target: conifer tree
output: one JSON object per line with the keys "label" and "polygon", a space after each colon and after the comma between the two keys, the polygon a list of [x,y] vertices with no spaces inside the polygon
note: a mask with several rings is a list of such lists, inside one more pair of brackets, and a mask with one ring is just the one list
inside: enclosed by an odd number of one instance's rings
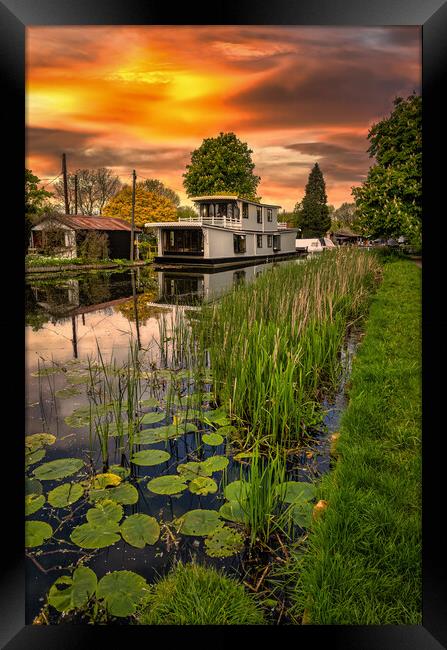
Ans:
{"label": "conifer tree", "polygon": [[324,236],[330,228],[331,220],[327,203],[327,197],[325,189],[325,182],[319,165],[316,162],[309,175],[305,190],[305,195],[301,204],[300,219],[300,223],[303,238],[319,237]]}

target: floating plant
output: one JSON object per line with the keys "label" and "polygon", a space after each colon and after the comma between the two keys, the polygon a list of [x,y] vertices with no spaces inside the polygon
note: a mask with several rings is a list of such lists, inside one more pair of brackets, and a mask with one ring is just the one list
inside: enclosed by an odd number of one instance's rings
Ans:
{"label": "floating plant", "polygon": [[45,502],[45,495],[39,495],[31,493],[25,496],[25,515],[28,516],[36,512],[41,509]]}
{"label": "floating plant", "polygon": [[222,522],[219,518],[219,514],[214,510],[196,509],[187,512],[179,518],[175,520],[175,523],[179,532],[186,535],[197,536],[206,536],[212,533],[220,526],[222,526]]}
{"label": "floating plant", "polygon": [[214,432],[215,433],[203,434],[202,437],[203,442],[211,446],[218,446],[223,443],[224,439],[220,433]]}
{"label": "floating plant", "polygon": [[39,546],[53,535],[53,531],[52,527],[48,523],[40,521],[25,521],[25,547],[32,547]]}
{"label": "floating plant", "polygon": [[97,587],[96,594],[99,599],[103,599],[105,607],[111,615],[119,617],[125,617],[133,614],[147,593],[149,589],[145,579],[141,576],[133,572],[123,570],[112,572],[104,576],[99,582]]}
{"label": "floating plant", "polygon": [[155,450],[151,449],[149,450],[145,450],[134,453],[131,458],[131,462],[137,465],[142,466],[153,466],[158,465],[169,460],[170,456],[168,452],[161,450]]}
{"label": "floating plant", "polygon": [[123,505],[132,505],[137,503],[139,497],[137,489],[132,485],[128,483],[123,483],[115,487],[93,490],[89,491],[89,501],[94,502],[104,499],[110,499]]}
{"label": "floating plant", "polygon": [[84,495],[84,488],[78,483],[65,483],[55,488],[48,493],[48,501],[53,507],[60,508],[64,508],[78,501]]}
{"label": "floating plant", "polygon": [[74,570],[73,576],[61,576],[55,581],[49,591],[48,598],[48,603],[60,612],[68,612],[86,605],[90,598],[95,594],[97,586],[97,578],[95,573],[88,567],[81,566]]}
{"label": "floating plant", "polygon": [[151,545],[155,544],[159,538],[160,532],[159,524],[155,518],[144,514],[134,514],[127,517],[121,525],[120,530],[122,536],[125,541],[131,545],[138,548],[144,548],[146,544]]}
{"label": "floating plant", "polygon": [[217,492],[218,487],[216,483],[212,478],[206,477],[197,477],[189,482],[189,489],[192,493],[201,495],[205,495]]}
{"label": "floating plant", "polygon": [[180,493],[188,487],[181,477],[176,475],[166,475],[164,476],[156,477],[148,482],[147,486],[150,491],[159,494],[171,495]]}
{"label": "floating plant", "polygon": [[64,458],[45,463],[36,468],[33,473],[36,478],[40,480],[57,480],[72,475],[82,468],[84,464],[82,460],[75,458]]}
{"label": "floating plant", "polygon": [[205,539],[205,549],[207,554],[212,557],[226,557],[231,556],[239,552],[243,548],[244,542],[244,538],[242,534],[227,526],[217,528],[214,533],[213,533]]}

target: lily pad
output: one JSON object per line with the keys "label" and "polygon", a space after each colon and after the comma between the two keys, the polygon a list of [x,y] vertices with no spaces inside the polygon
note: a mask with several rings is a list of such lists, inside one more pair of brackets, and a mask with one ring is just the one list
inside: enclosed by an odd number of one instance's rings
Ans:
{"label": "lily pad", "polygon": [[178,525],[178,532],[186,535],[201,536],[205,536],[214,532],[222,523],[217,512],[213,510],[197,509],[186,512],[183,516],[176,520],[176,524]]}
{"label": "lily pad", "polygon": [[107,525],[107,527],[99,527],[95,526],[90,523],[86,523],[75,527],[71,533],[70,538],[73,543],[83,548],[93,549],[106,547],[114,544],[120,540],[120,535],[116,533],[119,529],[119,525],[112,522]]}
{"label": "lily pad", "polygon": [[81,391],[74,386],[70,386],[72,387],[67,387],[59,390],[55,392],[55,396],[61,399],[66,399],[71,397],[77,395],[81,394]]}
{"label": "lily pad", "polygon": [[150,491],[159,494],[165,494],[170,495],[179,493],[186,489],[187,489],[187,485],[183,481],[182,477],[175,475],[166,475],[164,476],[157,477],[148,482],[147,486]]}
{"label": "lily pad", "polygon": [[187,420],[201,419],[203,414],[203,411],[198,410],[194,409],[188,409],[190,410],[179,411],[176,413],[176,417],[177,417],[179,422]]}
{"label": "lily pad", "polygon": [[158,407],[160,404],[159,400],[158,400],[154,397],[150,397],[143,400],[142,399],[139,403],[141,407],[145,407],[150,408]]}
{"label": "lily pad", "polygon": [[48,603],[60,612],[68,612],[74,609],[83,607],[95,593],[97,586],[97,578],[95,573],[88,567],[80,566],[73,572],[73,576],[62,576],[55,581],[49,591],[48,596]]}
{"label": "lily pad", "polygon": [[43,542],[51,537],[53,533],[53,529],[48,523],[40,521],[25,521],[25,547],[31,547],[40,546]]}
{"label": "lily pad", "polygon": [[210,536],[205,541],[205,548],[208,555],[212,557],[228,557],[233,555],[242,550],[244,542],[242,534],[224,525],[223,527],[219,528]]}
{"label": "lily pad", "polygon": [[46,454],[46,450],[42,448],[39,448],[32,451],[25,453],[25,467],[27,468],[36,463],[40,461],[44,458]]}
{"label": "lily pad", "polygon": [[99,581],[97,589],[97,597],[104,600],[104,604],[111,615],[118,617],[125,617],[134,613],[148,591],[148,585],[143,577],[133,572],[124,570],[122,571],[115,571],[106,575]]}
{"label": "lily pad", "polygon": [[25,445],[32,451],[41,447],[45,445],[52,445],[56,441],[56,437],[52,434],[48,433],[35,433],[37,434],[32,434],[25,437]]}
{"label": "lily pad", "polygon": [[310,502],[306,503],[299,503],[292,506],[291,513],[291,517],[294,523],[298,526],[302,528],[307,528],[311,525],[313,506]]}
{"label": "lily pad", "polygon": [[184,480],[188,480],[196,478],[200,476],[207,477],[212,475],[212,469],[203,462],[188,462],[177,466],[177,471]]}
{"label": "lily pad", "polygon": [[223,443],[224,439],[219,433],[211,433],[209,434],[203,434],[202,437],[203,442],[211,446],[218,446]]}
{"label": "lily pad", "polygon": [[207,458],[202,464],[211,472],[211,473],[225,469],[229,465],[229,461],[227,457],[218,455]]}
{"label": "lily pad", "polygon": [[65,483],[55,488],[48,493],[48,501],[53,507],[60,508],[64,508],[78,501],[83,496],[84,490],[82,486],[78,483]]}
{"label": "lily pad", "polygon": [[121,477],[114,473],[104,473],[100,474],[97,474],[94,479],[93,486],[96,489],[100,489],[105,488],[109,486],[118,486],[121,482]]}
{"label": "lily pad", "polygon": [[41,480],[58,480],[74,474],[82,468],[84,464],[82,460],[75,458],[64,458],[45,463],[36,468],[33,473],[35,477]]}
{"label": "lily pad", "polygon": [[143,549],[146,544],[151,545],[155,544],[159,537],[160,533],[160,528],[156,518],[144,514],[134,514],[127,517],[121,525],[120,530],[122,536],[126,542],[135,547]]}
{"label": "lily pad", "polygon": [[141,423],[146,424],[152,424],[160,422],[165,419],[166,415],[165,413],[161,412],[149,412],[142,416]]}
{"label": "lily pad", "polygon": [[238,501],[228,501],[221,506],[219,510],[220,516],[227,520],[239,523],[245,523],[246,519],[245,513],[241,505]]}
{"label": "lily pad", "polygon": [[312,483],[304,482],[288,481],[277,486],[277,492],[282,498],[285,503],[304,503],[312,500],[315,496],[316,487]]}
{"label": "lily pad", "polygon": [[158,465],[169,460],[170,456],[168,452],[161,450],[157,450],[151,449],[134,453],[130,461],[137,465],[142,466],[153,466]]}
{"label": "lily pad", "polygon": [[224,489],[224,494],[225,498],[229,501],[238,501],[240,502],[245,500],[250,490],[250,483],[246,481],[237,480],[228,484]]}
{"label": "lily pad", "polygon": [[128,468],[123,467],[119,465],[113,465],[109,467],[109,472],[115,474],[121,478],[123,480],[127,478],[130,474],[130,469]]}
{"label": "lily pad", "polygon": [[197,477],[189,482],[189,488],[192,493],[202,495],[206,495],[210,493],[216,493],[218,488],[216,482],[212,478],[206,477]]}
{"label": "lily pad", "polygon": [[45,496],[41,495],[33,494],[32,493],[25,496],[25,515],[28,516],[36,512],[41,509],[45,502]]}
{"label": "lily pad", "polygon": [[88,510],[86,516],[88,523],[94,526],[110,530],[118,530],[118,523],[121,519],[123,515],[123,507],[112,500],[104,500],[96,505],[95,507]]}
{"label": "lily pad", "polygon": [[235,426],[229,425],[225,425],[227,426],[222,426],[216,431],[222,436],[230,436],[233,434],[237,433],[237,429]]}
{"label": "lily pad", "polygon": [[88,383],[90,379],[90,375],[88,374],[79,374],[75,375],[71,375],[67,377],[67,382],[75,385],[84,384]]}
{"label": "lily pad", "polygon": [[25,495],[35,494],[36,495],[41,495],[43,491],[42,484],[37,479],[33,478],[25,477]]}
{"label": "lily pad", "polygon": [[91,490],[89,494],[89,500],[93,502],[104,499],[110,499],[118,503],[125,505],[132,505],[138,502],[139,495],[137,489],[132,485],[128,483],[121,483],[119,486],[97,490]]}
{"label": "lily pad", "polygon": [[57,366],[50,366],[48,367],[44,367],[40,368],[36,371],[31,373],[31,376],[36,377],[47,376],[55,374],[62,372],[62,368],[61,368]]}

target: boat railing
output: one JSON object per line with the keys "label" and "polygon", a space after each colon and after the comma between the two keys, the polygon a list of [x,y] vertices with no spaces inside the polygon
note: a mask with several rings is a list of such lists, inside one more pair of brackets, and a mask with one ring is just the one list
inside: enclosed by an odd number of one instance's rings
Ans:
{"label": "boat railing", "polygon": [[217,216],[203,217],[199,215],[194,215],[196,216],[182,217],[179,218],[179,222],[184,222],[199,223],[205,225],[210,225],[224,228],[242,230],[242,224],[240,218],[235,217],[223,216]]}

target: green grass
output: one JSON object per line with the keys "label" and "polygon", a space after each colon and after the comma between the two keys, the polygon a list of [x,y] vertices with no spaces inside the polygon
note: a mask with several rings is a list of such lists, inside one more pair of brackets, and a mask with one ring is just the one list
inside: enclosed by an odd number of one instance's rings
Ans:
{"label": "green grass", "polygon": [[53,266],[62,267],[76,265],[74,266],[93,265],[104,265],[117,264],[121,266],[128,266],[133,264],[129,259],[123,259],[119,258],[115,259],[92,259],[79,257],[73,258],[50,257],[41,255],[29,255],[25,257],[25,264],[27,268],[49,267]]}
{"label": "green grass", "polygon": [[314,624],[421,624],[421,618],[421,294],[421,272],[414,263],[407,261],[391,261],[384,266],[383,283],[373,301],[365,335],[353,365],[349,406],[343,417],[336,450],[338,458],[335,469],[323,479],[319,495],[329,503],[327,510],[314,524],[309,539],[307,553],[290,564],[289,571],[296,575],[297,585],[292,596],[294,613],[298,619],[305,611],[305,621]]}
{"label": "green grass", "polygon": [[248,594],[242,585],[212,567],[205,567],[193,563],[186,565],[179,563],[167,576],[154,585],[143,610],[138,617],[139,623],[143,625],[261,625],[265,623],[262,612],[252,595]]}

